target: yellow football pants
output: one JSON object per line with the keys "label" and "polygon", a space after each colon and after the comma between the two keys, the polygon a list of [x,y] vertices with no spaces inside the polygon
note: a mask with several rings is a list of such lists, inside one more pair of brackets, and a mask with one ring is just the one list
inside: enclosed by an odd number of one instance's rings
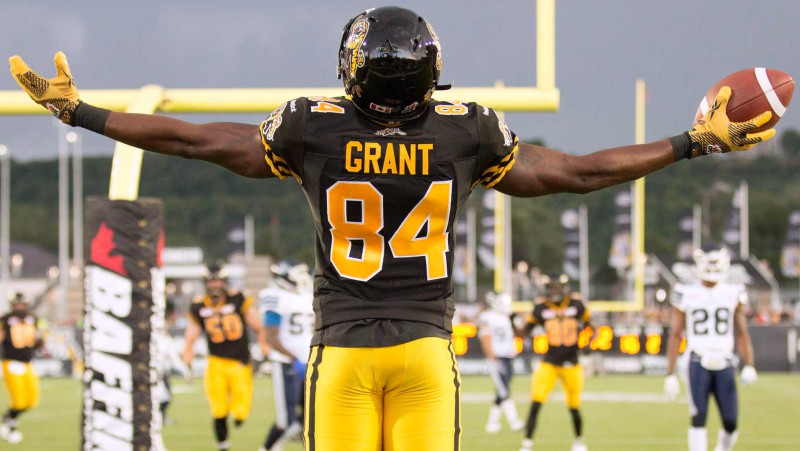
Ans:
{"label": "yellow football pants", "polygon": [[461,423],[460,395],[461,381],[451,340],[429,337],[394,346],[379,348],[347,348],[327,346],[314,346],[311,352],[306,382],[304,443],[307,451],[435,451],[460,449]]}
{"label": "yellow football pants", "polygon": [[556,382],[557,378],[561,380],[565,393],[567,406],[571,409],[579,409],[581,401],[580,399],[583,388],[584,382],[583,370],[580,364],[568,367],[556,366],[546,362],[541,362],[539,366],[533,375],[531,388],[532,398],[533,402],[545,403]]}
{"label": "yellow football pants", "polygon": [[34,407],[39,403],[40,389],[38,377],[33,370],[30,363],[4,359],[2,362],[3,375],[6,387],[9,394],[11,408],[19,411],[29,409]]}
{"label": "yellow football pants", "polygon": [[204,384],[207,397],[209,401],[212,417],[217,418],[225,417],[230,413],[236,420],[245,420],[250,412],[252,401],[252,375],[253,371],[250,364],[245,364],[240,361],[213,356],[209,356],[206,371],[204,377]]}

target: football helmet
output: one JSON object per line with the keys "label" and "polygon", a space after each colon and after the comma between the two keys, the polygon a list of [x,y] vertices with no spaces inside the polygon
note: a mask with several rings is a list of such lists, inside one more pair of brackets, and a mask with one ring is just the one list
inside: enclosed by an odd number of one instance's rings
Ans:
{"label": "football helmet", "polygon": [[296,292],[311,291],[313,284],[313,280],[307,264],[294,262],[295,261],[284,260],[270,266],[274,283],[284,290]]}
{"label": "football helmet", "polygon": [[570,285],[570,279],[567,274],[559,273],[553,273],[543,277],[542,283],[544,287],[546,296],[551,302],[558,303],[562,302],[565,297],[569,297],[571,292]]}
{"label": "football helmet", "polygon": [[713,247],[706,250],[696,248],[693,252],[693,258],[696,264],[698,274],[701,280],[714,283],[720,282],[728,278],[731,260],[729,251],[724,247]]}
{"label": "football helmet", "polygon": [[449,89],[451,85],[438,85],[442,66],[442,54],[439,40],[430,23],[411,10],[398,7],[382,7],[367,10],[350,20],[344,28],[339,47],[337,75],[343,82],[346,93],[351,96],[355,106],[373,121],[388,125],[394,125],[417,118],[424,113],[435,89]]}
{"label": "football helmet", "polygon": [[511,296],[507,293],[503,293],[487,292],[486,297],[486,301],[490,308],[494,310],[503,314],[510,315],[512,312],[512,301]]}
{"label": "football helmet", "polygon": [[227,282],[227,275],[222,267],[217,264],[211,264],[206,269],[204,279],[206,290],[206,294],[211,298],[218,298],[225,295],[225,289]]}
{"label": "football helmet", "polygon": [[12,298],[10,299],[10,303],[13,309],[17,311],[23,311],[28,309],[28,303],[24,296],[21,292],[16,292]]}

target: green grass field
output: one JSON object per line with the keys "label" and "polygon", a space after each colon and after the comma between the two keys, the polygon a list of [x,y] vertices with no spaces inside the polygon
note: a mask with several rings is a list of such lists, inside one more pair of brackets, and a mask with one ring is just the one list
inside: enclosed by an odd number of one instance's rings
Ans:
{"label": "green grass field", "polygon": [[[669,402],[661,396],[663,377],[629,376],[605,376],[586,379],[583,407],[585,441],[590,450],[684,450],[688,424],[687,405],[685,401]],[[800,450],[800,379],[797,375],[763,374],[754,386],[740,387],[740,435],[737,450]],[[1,450],[77,450],[80,442],[80,404],[81,387],[79,381],[68,379],[43,379],[41,406],[22,417],[20,429],[25,435],[25,441],[15,446],[0,441]],[[175,377],[175,396],[169,415],[175,422],[165,428],[165,441],[169,451],[214,449],[210,418],[200,379],[187,384]],[[487,377],[465,376],[463,382],[463,451],[497,451],[518,449],[522,433],[506,430],[494,435],[486,434],[483,429],[492,395],[491,383]],[[256,381],[253,411],[248,421],[239,429],[231,429],[232,450],[257,450],[272,420],[271,384],[268,377],[259,377]],[[535,439],[537,450],[568,450],[572,440],[571,426],[560,389],[556,388],[540,416],[538,429]],[[521,416],[527,416],[528,407],[529,377],[519,376],[514,380],[514,393]],[[719,421],[714,407],[709,416],[709,447],[715,444]],[[6,396],[1,396],[0,407],[5,412],[8,401]],[[295,443],[285,449],[289,451],[302,450],[301,444]]]}

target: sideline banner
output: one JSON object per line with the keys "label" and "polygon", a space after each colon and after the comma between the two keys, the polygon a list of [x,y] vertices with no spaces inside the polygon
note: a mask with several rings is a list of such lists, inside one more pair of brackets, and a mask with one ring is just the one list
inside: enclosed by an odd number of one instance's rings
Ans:
{"label": "sideline banner", "polygon": [[83,378],[83,450],[144,451],[164,449],[161,434],[162,423],[159,408],[159,394],[155,388],[159,377],[157,364],[158,342],[150,338],[164,328],[164,278],[161,266],[161,251],[163,247],[163,208],[159,199],[143,199],[132,201],[114,200],[98,197],[91,197],[86,199],[84,232],[87,258],[84,280],[85,298],[83,332],[85,368]]}

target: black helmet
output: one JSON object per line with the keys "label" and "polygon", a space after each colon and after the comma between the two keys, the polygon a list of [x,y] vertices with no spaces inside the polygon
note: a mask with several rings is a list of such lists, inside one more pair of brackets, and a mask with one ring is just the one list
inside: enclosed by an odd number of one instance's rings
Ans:
{"label": "black helmet", "polygon": [[213,263],[208,265],[205,271],[204,278],[205,281],[216,280],[221,280],[227,282],[227,275],[225,271],[221,265],[217,263]]}
{"label": "black helmet", "polygon": [[542,282],[544,286],[546,295],[549,298],[554,302],[561,302],[564,297],[568,297],[571,293],[570,284],[570,279],[567,274],[559,273],[552,273],[542,277]]}
{"label": "black helmet", "polygon": [[447,89],[451,86],[438,86],[442,64],[441,46],[432,26],[415,12],[399,7],[383,7],[368,10],[351,19],[344,29],[340,45],[337,74],[343,81],[346,93],[352,96],[352,100],[356,107],[373,120],[381,123],[394,124],[414,119],[423,114],[435,89]]}

